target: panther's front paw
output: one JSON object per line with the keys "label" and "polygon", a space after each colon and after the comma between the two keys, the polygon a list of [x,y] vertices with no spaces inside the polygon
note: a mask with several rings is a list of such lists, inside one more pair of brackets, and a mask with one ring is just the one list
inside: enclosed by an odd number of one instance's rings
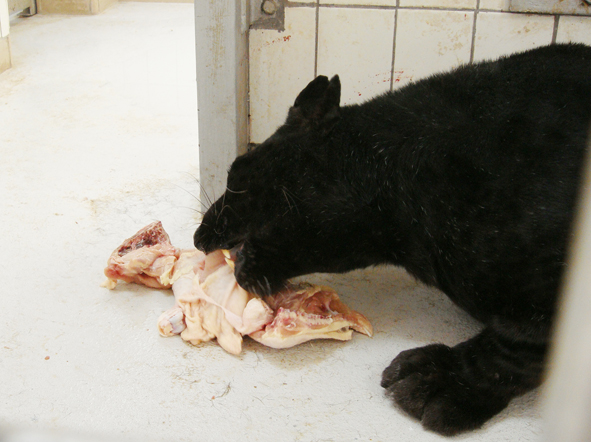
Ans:
{"label": "panther's front paw", "polygon": [[461,361],[457,359],[452,348],[441,344],[435,344],[424,347],[401,352],[383,373],[381,385],[386,388],[389,396],[407,413],[420,420],[425,428],[447,436],[480,427],[484,422],[507,406],[508,399],[496,397],[491,389],[470,385],[463,374]]}

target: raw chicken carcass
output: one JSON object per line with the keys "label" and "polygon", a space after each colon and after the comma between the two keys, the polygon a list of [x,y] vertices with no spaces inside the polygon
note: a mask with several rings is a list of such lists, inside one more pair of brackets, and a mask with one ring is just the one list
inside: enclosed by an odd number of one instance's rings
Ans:
{"label": "raw chicken carcass", "polygon": [[179,251],[171,245],[168,234],[164,230],[160,222],[155,222],[144,228],[127,240],[111,254],[104,272],[108,279],[103,285],[109,288],[115,288],[118,279],[144,284],[154,288],[172,288],[175,296],[175,307],[162,314],[158,321],[159,332],[164,336],[180,334],[183,339],[195,344],[216,338],[219,344],[230,353],[237,354],[241,352],[242,336],[258,330],[273,319],[272,310],[260,299],[242,289],[237,283],[223,253],[219,251],[206,255],[197,250]]}
{"label": "raw chicken carcass", "polygon": [[262,344],[275,348],[287,348],[313,339],[326,338],[341,340],[351,340],[353,330],[372,336],[372,327],[368,320],[361,314],[350,309],[340,301],[335,291],[327,287],[306,284],[292,285],[276,295],[267,297],[265,301],[241,288],[237,283],[233,271],[233,264],[227,252],[218,251],[205,255],[197,250],[179,251],[173,247],[160,222],[156,222],[141,230],[115,250],[109,259],[105,274],[108,278],[104,286],[114,289],[118,279],[139,283],[156,288],[172,288],[175,298],[175,306],[161,315],[158,321],[159,332],[164,336],[179,334],[186,341],[196,344],[216,338],[219,344],[230,353],[237,354],[241,351],[243,335],[248,335]]}

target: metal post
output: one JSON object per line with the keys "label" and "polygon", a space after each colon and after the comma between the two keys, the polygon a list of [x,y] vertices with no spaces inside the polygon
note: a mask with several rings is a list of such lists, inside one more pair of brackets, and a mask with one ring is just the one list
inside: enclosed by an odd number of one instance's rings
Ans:
{"label": "metal post", "polygon": [[219,197],[225,191],[227,170],[235,158],[246,151],[248,140],[248,47],[249,6],[248,0],[195,0],[198,103],[201,199],[202,209],[207,209],[209,201]]}

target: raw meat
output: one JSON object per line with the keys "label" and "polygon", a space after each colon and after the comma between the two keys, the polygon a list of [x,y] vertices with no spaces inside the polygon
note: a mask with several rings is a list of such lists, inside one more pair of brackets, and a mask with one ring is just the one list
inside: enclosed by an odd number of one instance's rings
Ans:
{"label": "raw meat", "polygon": [[151,224],[138,231],[133,237],[129,238],[111,254],[104,272],[108,279],[102,285],[113,290],[119,280],[138,283],[154,288],[171,288],[170,275],[179,256],[178,250],[172,246],[168,235],[164,230],[160,221]]}
{"label": "raw meat", "polygon": [[297,285],[291,286],[286,290],[273,296],[266,297],[265,300],[275,313],[273,321],[260,330],[250,334],[251,337],[267,346],[275,348],[287,348],[316,338],[327,338],[339,340],[351,340],[353,330],[371,336],[373,332],[372,326],[367,319],[359,313],[348,308],[345,304],[341,302],[336,292],[330,287],[320,286],[304,283]]}
{"label": "raw meat", "polygon": [[206,256],[200,250],[182,252],[175,267],[172,287],[176,303],[174,308],[164,313],[158,320],[159,331],[164,337],[179,333],[184,340],[195,344],[217,338],[218,343],[227,351],[233,354],[240,353],[242,345],[242,336],[258,330],[273,320],[273,312],[262,300],[247,292],[236,283],[231,267],[226,264],[224,256],[220,250]]}
{"label": "raw meat", "polygon": [[233,271],[233,264],[227,251],[218,251],[205,255],[197,250],[180,251],[172,245],[160,222],[155,222],[141,230],[115,250],[109,258],[105,274],[108,278],[103,286],[113,289],[119,280],[140,283],[155,288],[172,288],[175,298],[175,306],[162,314],[158,320],[158,328],[161,335],[168,336],[179,334],[185,340],[193,344],[216,339],[225,350],[233,354],[240,354],[243,335],[248,335],[262,344],[275,348],[287,348],[313,339],[326,338],[341,340],[351,340],[353,330],[372,336],[372,327],[368,320],[342,303],[333,289],[309,284],[292,285],[277,295],[266,297],[265,301],[241,288],[236,282]]}

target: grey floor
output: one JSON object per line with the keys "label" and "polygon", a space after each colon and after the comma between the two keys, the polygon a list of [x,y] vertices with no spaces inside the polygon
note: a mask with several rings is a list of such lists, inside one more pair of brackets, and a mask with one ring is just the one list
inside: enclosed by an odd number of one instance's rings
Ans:
{"label": "grey floor", "polygon": [[[193,347],[176,338],[161,338],[156,331],[156,318],[174,303],[168,292],[121,284],[114,292],[101,288],[103,267],[109,254],[123,239],[154,220],[162,220],[175,245],[190,248],[192,232],[197,225],[198,159],[193,14],[193,4],[120,3],[99,16],[36,16],[13,23],[11,34],[14,68],[0,75],[0,199],[0,229],[5,236],[2,249],[0,312],[0,423],[5,441],[120,440],[163,441],[433,441],[445,439],[426,431],[390,404],[379,385],[381,371],[399,351],[432,342],[457,343],[477,332],[479,326],[439,293],[414,282],[404,271],[391,268],[372,269],[339,276],[315,275],[309,279],[333,285],[348,304],[364,313],[372,321],[376,333],[372,339],[357,334],[351,342],[314,342],[278,352],[248,340],[240,357],[229,355],[214,343]],[[465,441],[539,441],[542,427],[538,391],[516,400],[481,430],[454,439]]]}

